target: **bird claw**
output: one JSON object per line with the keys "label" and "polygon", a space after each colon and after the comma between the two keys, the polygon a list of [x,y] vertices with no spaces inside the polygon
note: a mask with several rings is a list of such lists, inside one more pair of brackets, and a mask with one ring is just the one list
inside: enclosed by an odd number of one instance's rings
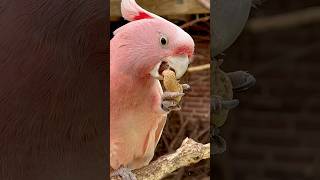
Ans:
{"label": "bird claw", "polygon": [[170,92],[166,91],[168,92],[164,92],[162,96],[162,99],[165,100],[171,100],[180,96],[183,96],[184,94],[185,93],[175,92]]}
{"label": "bird claw", "polygon": [[112,173],[111,172],[111,177],[118,176],[119,176],[123,179],[121,180],[137,180],[136,176],[132,173],[130,169],[122,166],[123,167],[121,167]]}
{"label": "bird claw", "polygon": [[167,101],[163,101],[161,105],[161,107],[164,111],[168,112],[173,111],[177,111],[181,110],[181,108],[179,104],[177,104],[177,102],[173,100],[165,100]]}
{"label": "bird claw", "polygon": [[191,86],[187,84],[182,84],[182,87],[184,91],[190,91],[191,90]]}
{"label": "bird claw", "polygon": [[238,106],[239,104],[239,100],[235,99],[231,100],[223,100],[222,97],[218,96],[214,96],[212,99],[212,108],[214,112],[221,111],[219,110],[226,109],[232,109]]}
{"label": "bird claw", "polygon": [[253,75],[250,74],[244,71],[234,71],[236,72],[231,72],[227,74],[229,77],[232,83],[233,89],[236,92],[242,92],[250,88],[255,85],[256,81],[256,80]]}
{"label": "bird claw", "polygon": [[164,111],[168,112],[173,111],[179,111],[181,108],[179,104],[175,99],[177,97],[185,95],[183,94],[185,93],[175,92],[164,92],[162,96],[162,100],[161,107]]}

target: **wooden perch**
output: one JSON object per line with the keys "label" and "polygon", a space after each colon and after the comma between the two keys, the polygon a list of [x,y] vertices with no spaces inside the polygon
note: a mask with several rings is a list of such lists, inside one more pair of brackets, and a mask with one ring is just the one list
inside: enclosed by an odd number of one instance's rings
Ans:
{"label": "wooden perch", "polygon": [[209,10],[210,10],[210,0],[198,0],[199,3],[203,5],[203,6]]}
{"label": "wooden perch", "polygon": [[[133,171],[137,178],[137,180],[160,180],[174,171],[182,167],[188,166],[192,164],[197,163],[201,160],[210,158],[210,144],[205,144],[198,143],[193,140],[187,137],[182,143],[181,147],[176,150],[176,152],[168,155],[165,155],[152,162],[148,165],[139,169]],[[111,180],[121,180],[121,177],[112,177]]]}
{"label": "wooden perch", "polygon": [[[181,1],[167,0],[136,0],[136,1],[140,6],[149,11],[156,14],[161,16],[176,15],[197,14],[205,14],[210,13],[210,10],[208,9],[202,4],[194,0],[185,0]],[[110,15],[111,19],[116,19],[117,17],[121,17],[120,4],[121,0],[110,0]]]}

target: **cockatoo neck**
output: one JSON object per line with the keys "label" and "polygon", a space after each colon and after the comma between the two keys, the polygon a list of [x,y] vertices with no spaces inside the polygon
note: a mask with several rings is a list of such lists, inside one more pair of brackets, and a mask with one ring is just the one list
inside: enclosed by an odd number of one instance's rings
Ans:
{"label": "cockatoo neck", "polygon": [[138,76],[132,77],[132,83],[135,85],[141,86],[142,89],[143,87],[143,89],[147,87],[147,88],[152,86],[156,83],[157,83],[158,80],[154,78],[149,74],[142,76]]}

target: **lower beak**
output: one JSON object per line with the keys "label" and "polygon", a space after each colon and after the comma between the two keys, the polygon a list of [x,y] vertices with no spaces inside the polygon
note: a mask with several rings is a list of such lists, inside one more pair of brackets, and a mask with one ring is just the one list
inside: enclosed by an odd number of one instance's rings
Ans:
{"label": "lower beak", "polygon": [[163,79],[163,77],[160,73],[159,75],[159,69],[161,65],[163,62],[168,64],[169,67],[174,70],[176,74],[176,78],[179,79],[184,75],[188,68],[190,61],[188,57],[189,56],[183,55],[185,56],[170,56],[166,58],[161,62],[160,62],[154,67],[150,73],[154,78],[161,80]]}

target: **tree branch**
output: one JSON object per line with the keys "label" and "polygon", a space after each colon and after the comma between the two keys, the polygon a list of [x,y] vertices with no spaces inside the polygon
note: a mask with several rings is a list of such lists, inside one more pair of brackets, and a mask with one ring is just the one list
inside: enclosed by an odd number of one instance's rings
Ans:
{"label": "tree branch", "polygon": [[210,16],[206,16],[204,17],[198,18],[189,22],[187,22],[184,24],[179,27],[183,29],[184,29],[193,25],[199,22],[205,22],[209,20],[210,18]]}
{"label": "tree branch", "polygon": [[[138,180],[160,180],[174,171],[182,167],[188,166],[192,164],[197,163],[201,160],[210,158],[210,144],[205,144],[198,143],[193,140],[187,137],[182,143],[181,147],[176,150],[176,152],[168,155],[165,155],[156,160],[152,162],[148,165],[139,169],[132,171],[136,176]],[[111,180],[121,180],[121,177],[112,177]]]}

